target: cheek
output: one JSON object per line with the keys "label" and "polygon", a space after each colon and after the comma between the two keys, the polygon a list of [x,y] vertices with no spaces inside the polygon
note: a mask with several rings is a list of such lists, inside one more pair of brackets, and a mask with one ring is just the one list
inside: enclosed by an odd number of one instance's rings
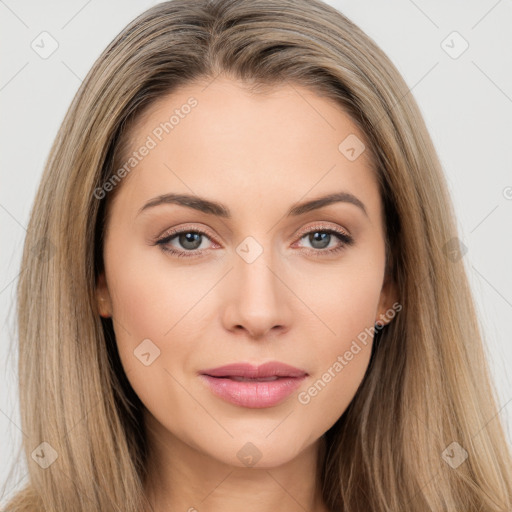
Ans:
{"label": "cheek", "polygon": [[[354,345],[349,344],[348,352],[340,350],[328,357],[322,370],[311,378],[306,386],[297,394],[296,401],[297,417],[303,417],[305,422],[309,422],[311,431],[309,434],[310,440],[316,439],[328,430],[343,414],[353,399],[361,383],[367,368],[371,352],[370,345],[365,346],[357,341]],[[345,356],[350,353],[350,360]]]}
{"label": "cheek", "polygon": [[322,267],[303,269],[302,276],[307,275],[308,279],[299,278],[292,282],[293,290],[307,308],[300,322],[307,322],[308,330],[312,333],[316,330],[318,334],[317,338],[322,339],[319,350],[332,353],[333,350],[343,350],[348,343],[366,329],[374,326],[379,303],[383,276],[383,263],[369,259],[365,261],[361,258],[352,257],[343,261],[335,268]]}
{"label": "cheek", "polygon": [[[114,326],[117,346],[123,368],[132,387],[147,409],[164,422],[169,420],[168,411],[177,409],[198,415],[194,402],[179,384],[183,379],[183,372],[192,366],[194,351],[194,337],[193,328],[199,324],[195,316],[196,312],[192,307],[204,293],[206,285],[199,289],[178,270],[170,271],[169,266],[156,265],[147,257],[151,252],[145,248],[110,252],[110,261],[106,264],[113,307]],[[178,421],[175,429],[180,426]]]}
{"label": "cheek", "polygon": [[200,299],[207,285],[192,269],[188,271],[171,265],[163,255],[157,253],[160,248],[137,247],[131,248],[127,247],[122,253],[115,249],[110,253],[109,280],[114,315],[119,324],[122,336],[128,332],[133,340],[140,340],[147,338],[164,339],[166,335],[171,336],[173,331],[181,327],[182,322],[186,323],[189,317],[187,313]]}
{"label": "cheek", "polygon": [[[147,247],[136,245],[127,237],[120,237],[112,239],[106,249],[105,265],[112,304],[114,327],[119,354],[126,373],[134,379],[136,375],[145,375],[141,383],[143,386],[146,377],[155,378],[155,372],[142,371],[148,361],[154,361],[147,367],[153,369],[161,365],[165,333],[172,329],[177,312],[181,311],[179,294],[173,289],[179,284],[167,278],[165,273],[148,260],[147,254],[151,252]],[[139,389],[134,386],[138,394]]]}
{"label": "cheek", "polygon": [[191,266],[180,267],[170,262],[160,249],[128,244],[117,240],[110,248],[105,262],[113,308],[114,326],[118,350],[123,367],[135,391],[146,405],[177,401],[181,388],[172,377],[181,382],[183,375],[193,371],[205,318],[211,318],[214,310],[212,303],[205,295],[219,277],[210,270],[197,271],[199,267]]}
{"label": "cheek", "polygon": [[309,417],[318,418],[320,430],[329,428],[345,410],[353,398],[366,372],[371,354],[371,349],[383,274],[383,269],[380,261],[358,259],[358,264],[347,261],[336,272],[316,273],[299,288],[300,297],[307,297],[307,306],[316,314],[309,316],[305,330],[309,333],[317,332],[315,350],[311,352],[311,362],[316,371],[309,383],[297,396],[297,401]]}

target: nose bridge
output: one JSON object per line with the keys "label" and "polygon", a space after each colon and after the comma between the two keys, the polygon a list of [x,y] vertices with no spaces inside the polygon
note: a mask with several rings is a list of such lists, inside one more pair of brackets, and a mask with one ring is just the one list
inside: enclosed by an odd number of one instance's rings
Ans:
{"label": "nose bridge", "polygon": [[231,274],[231,285],[233,289],[229,295],[231,300],[227,306],[225,319],[227,328],[245,328],[254,336],[264,335],[267,331],[277,326],[285,327],[289,320],[285,286],[278,277],[279,272],[275,267],[279,268],[276,257],[270,245],[265,246],[253,237],[249,236],[236,247],[236,253],[234,259],[234,268]]}

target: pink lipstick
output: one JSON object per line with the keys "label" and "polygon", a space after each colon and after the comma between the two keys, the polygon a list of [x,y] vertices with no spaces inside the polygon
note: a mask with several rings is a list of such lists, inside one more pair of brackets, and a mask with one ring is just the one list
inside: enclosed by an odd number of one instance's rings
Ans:
{"label": "pink lipstick", "polygon": [[300,386],[308,374],[303,370],[278,362],[270,362],[257,366],[247,363],[236,363],[201,371],[200,376],[214,394],[227,401],[239,406],[251,408],[262,408],[274,406],[281,402]]}

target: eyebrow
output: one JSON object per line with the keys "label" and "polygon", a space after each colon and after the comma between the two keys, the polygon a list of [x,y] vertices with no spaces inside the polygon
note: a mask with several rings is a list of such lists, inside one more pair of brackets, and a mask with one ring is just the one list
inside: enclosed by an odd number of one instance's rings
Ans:
{"label": "eyebrow", "polygon": [[[228,219],[233,218],[230,210],[224,204],[193,195],[169,193],[152,199],[141,207],[137,215],[150,208],[165,204],[174,204],[194,209],[204,213]],[[342,192],[333,193],[322,197],[305,202],[293,205],[285,216],[291,217],[298,216],[334,203],[343,202],[355,205],[362,210],[365,215],[368,216],[365,206],[357,197],[350,193],[342,191]]]}

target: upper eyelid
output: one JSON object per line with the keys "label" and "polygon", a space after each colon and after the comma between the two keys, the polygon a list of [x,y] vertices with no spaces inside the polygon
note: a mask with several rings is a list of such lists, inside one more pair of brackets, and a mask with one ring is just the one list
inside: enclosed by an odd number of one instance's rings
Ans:
{"label": "upper eyelid", "polygon": [[321,230],[331,230],[342,233],[350,237],[351,235],[349,231],[345,228],[338,226],[334,226],[325,224],[321,221],[306,228],[300,230],[298,234],[305,234],[311,231],[316,229],[320,231]]}
{"label": "upper eyelid", "polygon": [[[209,228],[203,227],[198,227],[185,225],[185,226],[177,228],[170,228],[157,237],[156,240],[161,240],[173,235],[185,232],[199,232],[208,236],[211,238],[215,238],[215,236],[211,234]],[[334,226],[324,223],[332,221],[318,221],[310,226],[299,230],[295,236],[302,236],[308,233],[312,230],[318,229],[319,230],[328,230],[339,231],[350,237],[351,235],[348,229],[338,226]]]}
{"label": "upper eyelid", "polygon": [[160,235],[155,238],[155,241],[165,240],[166,238],[173,237],[184,232],[197,232],[203,235],[207,235],[211,239],[215,239],[215,236],[211,235],[209,229],[201,227],[202,228],[190,227],[186,225],[178,228],[171,228],[166,230]]}

